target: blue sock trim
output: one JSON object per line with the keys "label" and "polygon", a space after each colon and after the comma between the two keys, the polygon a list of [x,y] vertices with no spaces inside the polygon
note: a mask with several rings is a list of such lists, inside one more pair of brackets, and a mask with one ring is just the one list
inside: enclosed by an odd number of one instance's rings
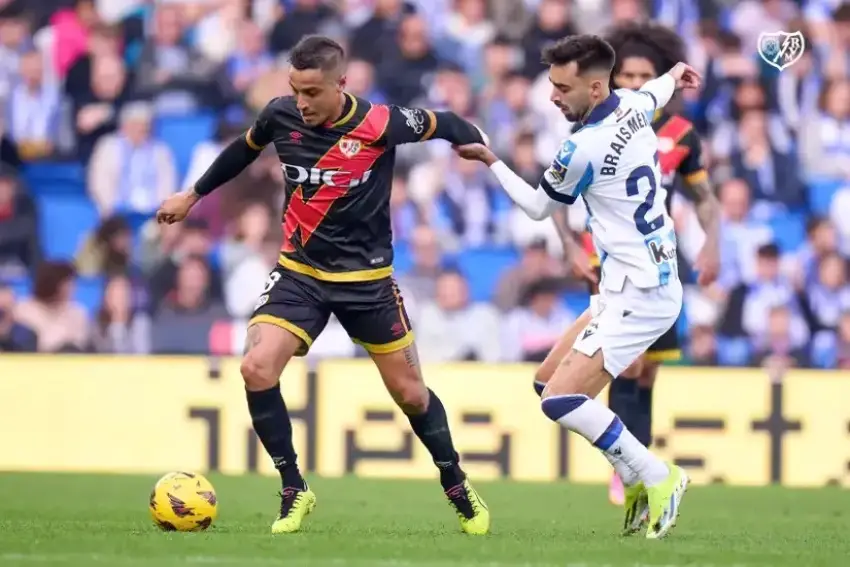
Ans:
{"label": "blue sock trim", "polygon": [[550,397],[543,399],[541,406],[543,413],[552,420],[557,422],[561,418],[573,411],[589,400],[588,396],[582,395],[562,395]]}
{"label": "blue sock trim", "polygon": [[544,390],[546,385],[546,383],[540,382],[535,380],[533,383],[534,389],[538,396],[542,396]]}
{"label": "blue sock trim", "polygon": [[602,451],[607,451],[618,439],[621,435],[624,429],[624,425],[619,417],[615,416],[611,423],[603,433],[593,444]]}

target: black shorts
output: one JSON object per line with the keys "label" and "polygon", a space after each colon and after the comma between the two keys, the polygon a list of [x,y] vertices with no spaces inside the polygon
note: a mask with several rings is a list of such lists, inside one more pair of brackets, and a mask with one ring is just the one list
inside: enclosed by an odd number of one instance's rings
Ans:
{"label": "black shorts", "polygon": [[353,341],[372,353],[380,354],[398,351],[412,344],[413,336],[409,319],[400,293],[395,280],[391,277],[362,282],[326,282],[288,269],[279,265],[271,273],[249,324],[268,323],[286,329],[301,339],[303,344],[295,356],[304,356],[314,341],[324,329],[331,315],[335,315]]}

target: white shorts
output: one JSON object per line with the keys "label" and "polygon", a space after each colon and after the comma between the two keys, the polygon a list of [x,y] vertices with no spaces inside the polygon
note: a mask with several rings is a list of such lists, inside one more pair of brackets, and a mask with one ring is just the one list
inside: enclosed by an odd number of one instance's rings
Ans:
{"label": "white shorts", "polygon": [[572,348],[588,356],[592,356],[602,348],[605,370],[616,378],[637,359],[659,338],[675,324],[682,307],[683,290],[680,280],[674,279],[664,286],[646,289],[637,288],[627,280],[622,291],[616,292],[604,289],[599,294],[591,297],[590,305],[591,321],[578,336]]}

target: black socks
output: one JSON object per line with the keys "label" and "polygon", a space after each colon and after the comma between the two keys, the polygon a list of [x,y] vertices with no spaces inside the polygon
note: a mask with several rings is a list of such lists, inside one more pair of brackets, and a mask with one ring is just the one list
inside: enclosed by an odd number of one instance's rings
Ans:
{"label": "black socks", "polygon": [[272,459],[275,466],[281,474],[283,487],[303,489],[305,485],[304,481],[297,466],[297,458],[292,439],[292,424],[278,384],[270,389],[262,391],[246,391],[248,406],[255,431],[263,446]]}
{"label": "black socks", "polygon": [[629,428],[634,436],[644,445],[648,447],[652,444],[652,387],[638,387],[637,398],[637,402],[635,406],[636,415],[635,424]]}
{"label": "black socks", "polygon": [[448,489],[461,483],[465,480],[465,476],[459,465],[459,456],[454,447],[445,409],[441,401],[434,392],[429,389],[429,400],[427,409],[423,414],[407,416],[414,432],[429,452],[440,471],[440,479],[444,489]]}

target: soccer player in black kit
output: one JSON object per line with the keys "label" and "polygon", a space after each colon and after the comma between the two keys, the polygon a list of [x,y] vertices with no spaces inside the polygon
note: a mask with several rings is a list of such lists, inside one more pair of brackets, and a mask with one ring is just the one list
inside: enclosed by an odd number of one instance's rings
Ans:
{"label": "soccer player in black kit", "polygon": [[[679,102],[675,101],[655,113],[652,124],[658,138],[658,158],[663,184],[667,190],[667,207],[670,211],[673,193],[678,192],[692,202],[707,239],[694,265],[699,274],[699,285],[709,285],[716,279],[719,268],[719,234],[720,209],[703,163],[701,141],[692,123],[683,116],[669,112]],[[686,60],[683,42],[673,30],[654,23],[628,23],[610,30],[604,37],[616,52],[616,61],[612,76],[613,88],[640,89],[646,82],[659,76],[678,63]],[[611,384],[609,391],[609,406],[621,419],[626,427],[647,447],[652,443],[652,389],[661,362],[679,359],[681,355],[677,324],[650,346],[648,351]],[[598,293],[597,283],[601,278],[601,265],[592,247],[582,246],[568,228],[564,211],[555,216],[556,227],[575,272],[589,280],[591,294]],[[535,375],[535,388],[540,392],[565,353],[572,347],[575,337],[565,336],[551,352]],[[615,474],[608,494],[614,504],[622,504],[624,499],[623,485]],[[689,281],[685,274],[680,273],[681,282]],[[680,268],[684,263],[679,257]]]}
{"label": "soccer player in black kit", "polygon": [[226,148],[192,188],[169,198],[157,213],[158,222],[181,222],[198,200],[237,175],[259,156],[265,145],[274,144],[286,178],[286,203],[282,221],[284,236],[278,266],[272,271],[249,326],[241,371],[246,387],[248,405],[255,431],[282,477],[280,514],[272,526],[272,533],[295,533],[316,504],[316,496],[303,479],[297,465],[290,420],[278,380],[291,357],[304,355],[334,313],[352,339],[367,349],[391,395],[408,418],[412,428],[434,460],[445,493],[465,533],[483,535],[489,531],[490,515],[485,503],[474,490],[460,466],[443,406],[437,395],[425,386],[407,313],[392,274],[393,255],[389,203],[396,145],[443,138],[453,144],[486,143],[481,130],[453,113],[374,104],[345,92],[345,55],[340,45],[323,36],[306,36],[290,53],[290,81],[294,95],[275,98],[262,110],[251,128]]}

